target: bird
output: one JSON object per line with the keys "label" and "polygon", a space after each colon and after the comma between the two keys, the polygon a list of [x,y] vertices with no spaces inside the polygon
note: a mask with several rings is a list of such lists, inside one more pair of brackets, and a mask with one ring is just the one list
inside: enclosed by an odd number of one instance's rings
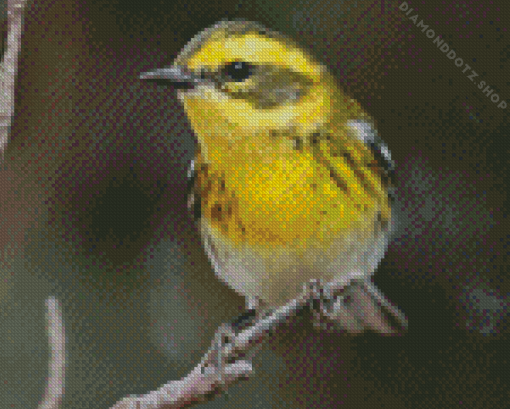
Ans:
{"label": "bird", "polygon": [[395,186],[394,166],[389,149],[378,135],[374,121],[358,102],[346,94],[335,77],[319,59],[290,37],[252,21],[235,19],[220,21],[198,33],[183,48],[171,65],[141,73],[139,78],[173,85],[196,137],[195,155],[188,173],[188,207],[197,224],[205,251],[218,278],[246,299],[247,311],[251,312],[277,308],[296,297],[309,280],[319,280],[327,297],[321,308],[339,330],[355,333],[370,329],[384,334],[407,329],[407,317],[382,294],[371,279],[387,249],[395,223],[392,210]]}

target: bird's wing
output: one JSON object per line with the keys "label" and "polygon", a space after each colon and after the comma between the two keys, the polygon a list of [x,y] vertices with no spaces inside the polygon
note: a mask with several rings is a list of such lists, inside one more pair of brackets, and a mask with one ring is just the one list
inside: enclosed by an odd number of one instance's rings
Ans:
{"label": "bird's wing", "polygon": [[330,173],[331,178],[342,193],[348,196],[361,211],[364,205],[376,202],[381,208],[381,215],[383,222],[389,222],[391,215],[391,210],[389,200],[393,184],[393,171],[391,159],[387,148],[374,134],[369,132],[368,122],[364,122],[365,128],[361,127],[361,120],[353,125],[347,125],[348,133],[336,134],[329,132],[322,132],[312,139],[313,153],[316,158]]}

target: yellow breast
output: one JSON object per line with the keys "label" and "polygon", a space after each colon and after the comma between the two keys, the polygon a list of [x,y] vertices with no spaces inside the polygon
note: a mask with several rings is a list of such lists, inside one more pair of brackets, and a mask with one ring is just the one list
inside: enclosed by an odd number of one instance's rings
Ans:
{"label": "yellow breast", "polygon": [[203,216],[210,220],[212,227],[235,244],[245,244],[261,247],[282,246],[305,250],[310,247],[328,247],[334,239],[350,230],[373,229],[374,214],[380,207],[380,202],[376,201],[360,186],[360,181],[346,163],[341,170],[342,184],[332,178],[331,169],[319,161],[309,147],[298,151],[282,140],[277,150],[258,152],[260,144],[256,146],[238,146],[230,151],[230,160],[212,163],[199,177]]}

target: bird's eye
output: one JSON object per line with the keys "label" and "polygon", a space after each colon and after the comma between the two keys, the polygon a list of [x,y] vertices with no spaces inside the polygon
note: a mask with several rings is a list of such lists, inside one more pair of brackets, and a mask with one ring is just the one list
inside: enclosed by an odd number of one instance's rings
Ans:
{"label": "bird's eye", "polygon": [[246,62],[242,61],[235,61],[225,65],[223,70],[225,74],[229,80],[237,82],[241,82],[245,80],[251,76],[254,70],[254,66]]}

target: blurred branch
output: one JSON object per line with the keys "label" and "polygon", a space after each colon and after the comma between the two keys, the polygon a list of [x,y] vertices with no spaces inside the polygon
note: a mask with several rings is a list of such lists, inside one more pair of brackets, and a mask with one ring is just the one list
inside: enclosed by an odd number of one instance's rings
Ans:
{"label": "blurred branch", "polygon": [[[6,50],[0,65],[0,159],[2,159],[9,139],[9,133],[14,111],[14,104],[15,82],[18,69],[18,58],[21,45],[21,39],[23,28],[23,15],[27,0],[8,0],[7,9],[7,39]],[[62,315],[57,300],[52,297],[46,301],[47,313],[47,328],[50,347],[49,372],[48,381],[44,398],[38,409],[58,409],[64,392],[65,356],[65,335]]]}
{"label": "blurred branch", "polygon": [[64,392],[65,360],[65,333],[61,311],[58,302],[55,298],[51,297],[46,301],[47,311],[47,326],[50,348],[51,350],[49,364],[49,375],[45,395],[43,402],[39,405],[38,409],[59,409]]}
{"label": "blurred branch", "polygon": [[18,57],[21,45],[21,39],[23,24],[23,15],[27,0],[8,0],[7,11],[7,40],[6,49],[2,63],[0,65],[0,159],[2,158],[8,142],[9,132],[14,110],[14,101],[15,81],[18,68]]}

